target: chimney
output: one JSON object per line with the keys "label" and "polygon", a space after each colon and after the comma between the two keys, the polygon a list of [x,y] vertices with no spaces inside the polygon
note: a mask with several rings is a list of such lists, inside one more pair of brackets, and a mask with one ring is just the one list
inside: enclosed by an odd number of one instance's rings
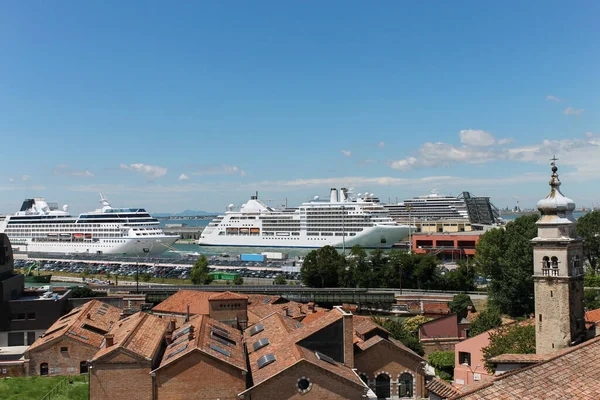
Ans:
{"label": "chimney", "polygon": [[167,345],[171,344],[172,342],[172,334],[171,332],[167,332],[165,335],[165,340]]}
{"label": "chimney", "polygon": [[195,336],[194,333],[194,326],[192,325],[190,325],[189,332],[189,340],[193,340]]}
{"label": "chimney", "polygon": [[169,322],[169,326],[168,331],[173,332],[175,329],[176,331],[176,319],[171,319]]}
{"label": "chimney", "polygon": [[91,319],[91,313],[88,312],[87,315],[87,319]]}
{"label": "chimney", "polygon": [[313,302],[308,302],[308,309],[309,311],[314,313],[315,309],[315,303]]}
{"label": "chimney", "polygon": [[347,200],[347,188],[341,188],[340,193],[340,202],[346,202]]}
{"label": "chimney", "polygon": [[338,198],[337,189],[335,188],[331,188],[330,191],[330,202],[334,203],[338,202]]}
{"label": "chimney", "polygon": [[108,348],[113,346],[114,344],[114,335],[112,334],[105,334],[105,347]]}

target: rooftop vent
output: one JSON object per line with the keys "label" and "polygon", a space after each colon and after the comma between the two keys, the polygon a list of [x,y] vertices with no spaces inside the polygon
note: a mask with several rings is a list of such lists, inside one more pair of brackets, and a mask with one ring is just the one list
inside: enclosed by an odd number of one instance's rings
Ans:
{"label": "rooftop vent", "polygon": [[331,364],[336,365],[336,363],[334,359],[318,351],[315,351],[315,356],[316,354],[317,358],[323,361],[327,362]]}

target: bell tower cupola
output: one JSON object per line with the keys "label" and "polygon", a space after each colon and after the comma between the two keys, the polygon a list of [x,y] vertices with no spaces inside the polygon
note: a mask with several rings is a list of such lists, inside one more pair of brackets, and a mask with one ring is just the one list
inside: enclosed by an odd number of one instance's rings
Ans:
{"label": "bell tower cupola", "polygon": [[551,163],[550,193],[536,204],[541,216],[537,223],[538,235],[532,240],[534,255],[534,280],[536,324],[536,353],[541,354],[550,353],[577,343],[583,339],[585,334],[584,311],[583,300],[584,296],[583,283],[583,258],[582,239],[577,236],[577,222],[573,215],[575,208],[574,201],[564,196],[560,190],[561,183],[558,176],[557,158],[553,156]]}

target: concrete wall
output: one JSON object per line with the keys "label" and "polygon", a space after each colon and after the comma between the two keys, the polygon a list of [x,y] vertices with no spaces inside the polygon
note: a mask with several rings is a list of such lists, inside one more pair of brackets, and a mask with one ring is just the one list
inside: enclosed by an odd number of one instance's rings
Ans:
{"label": "concrete wall", "polygon": [[237,399],[237,395],[246,389],[246,375],[240,370],[222,361],[217,360],[198,351],[195,351],[184,356],[170,365],[156,371],[154,381],[156,395],[155,400],[177,400],[182,398],[182,394],[191,399],[210,399],[233,400]]}
{"label": "concrete wall", "polygon": [[[485,332],[481,334],[463,341],[455,345],[455,357],[454,380],[454,384],[458,387],[470,384],[474,382],[474,373],[480,374],[480,381],[489,379],[492,375],[487,372],[484,366],[485,365],[485,361],[482,350],[485,347],[489,345],[489,332]],[[459,363],[459,352],[469,353],[471,356],[471,366],[464,366]]]}
{"label": "concrete wall", "polygon": [[246,326],[248,321],[247,304],[247,299],[238,299],[234,300],[209,300],[209,317],[237,328],[237,325],[232,322],[237,321],[242,326]]}

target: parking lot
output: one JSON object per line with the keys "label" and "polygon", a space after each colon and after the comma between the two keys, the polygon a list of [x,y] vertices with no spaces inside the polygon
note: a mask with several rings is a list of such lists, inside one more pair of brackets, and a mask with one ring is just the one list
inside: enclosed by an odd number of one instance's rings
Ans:
{"label": "parking lot", "polygon": [[[134,277],[138,271],[141,277],[149,275],[154,278],[163,278],[189,280],[191,265],[181,266],[168,266],[139,262],[135,263],[99,262],[48,260],[39,260],[39,270],[47,272],[65,272],[75,274],[105,275],[107,279],[114,280],[116,275],[120,277]],[[281,274],[287,281],[296,281],[300,279],[300,273],[278,271],[272,263],[261,263],[243,262],[235,260],[210,259],[210,271],[237,272],[247,284],[266,284]],[[15,268],[27,269],[37,261],[30,260],[15,260]],[[220,265],[230,267],[221,269],[214,265]]]}

